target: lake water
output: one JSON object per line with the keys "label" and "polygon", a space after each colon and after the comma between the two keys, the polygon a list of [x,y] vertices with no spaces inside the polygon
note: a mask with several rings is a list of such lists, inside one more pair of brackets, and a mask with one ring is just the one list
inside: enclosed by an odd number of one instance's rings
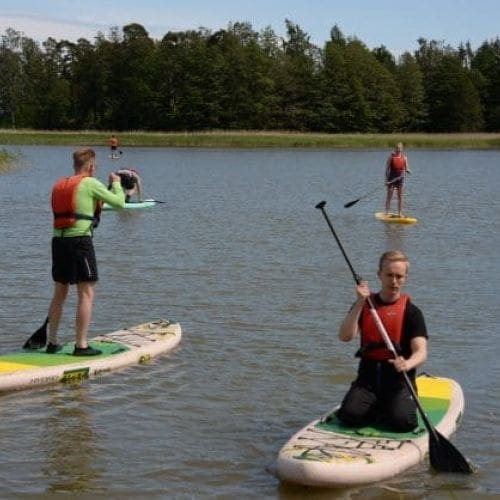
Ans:
{"label": "lake water", "polygon": [[[100,273],[91,331],[93,335],[163,317],[177,319],[184,328],[181,348],[150,363],[73,386],[56,386],[1,396],[0,484],[3,496],[62,492],[95,494],[108,497],[217,498],[321,499],[340,498],[476,498],[500,496],[500,455],[495,442],[499,435],[499,345],[495,343],[499,323],[500,271],[500,151],[408,151],[413,174],[408,180],[406,212],[419,218],[415,226],[387,225],[374,219],[374,212],[383,208],[385,193],[381,180],[388,151],[282,150],[125,149],[122,159],[112,163],[105,148],[98,150],[98,176],[105,181],[110,171],[120,166],[137,166],[144,180],[146,196],[167,202],[150,210],[132,213],[105,213],[94,238]],[[458,449],[480,468],[473,476],[435,474],[425,464],[382,484],[338,491],[309,489],[282,484],[272,475],[278,450],[293,433],[337,404],[356,373],[355,346],[337,341],[337,328],[355,296],[352,277],[316,204],[326,199],[326,210],[357,272],[377,288],[376,268],[379,255],[388,248],[400,248],[410,256],[411,268],[407,291],[425,315],[430,335],[429,356],[424,371],[454,378],[461,383],[466,399],[465,419],[453,440]],[[71,173],[71,147],[17,147],[23,158],[21,167],[0,177],[0,259],[2,274],[0,282],[1,353],[19,347],[44,320],[51,295],[50,260],[51,215],[48,197],[55,178]],[[75,294],[73,289],[62,324],[61,339],[72,340]],[[377,187],[381,189],[347,210],[343,205]]]}

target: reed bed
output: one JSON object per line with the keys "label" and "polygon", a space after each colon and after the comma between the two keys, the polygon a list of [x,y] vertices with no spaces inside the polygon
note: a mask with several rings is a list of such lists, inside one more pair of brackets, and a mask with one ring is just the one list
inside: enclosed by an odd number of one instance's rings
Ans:
{"label": "reed bed", "polygon": [[189,147],[212,148],[343,148],[347,149],[390,148],[400,141],[408,148],[463,149],[500,149],[500,133],[463,133],[441,134],[408,133],[394,134],[342,134],[304,133],[281,131],[215,131],[193,132],[158,132],[136,131],[119,132],[105,131],[71,131],[15,130],[0,129],[0,145],[44,145],[97,146],[108,145],[111,134],[115,133],[120,141],[120,147]]}
{"label": "reed bed", "polygon": [[16,158],[14,154],[11,153],[5,149],[0,149],[0,174],[4,173],[13,168],[15,167],[14,162]]}

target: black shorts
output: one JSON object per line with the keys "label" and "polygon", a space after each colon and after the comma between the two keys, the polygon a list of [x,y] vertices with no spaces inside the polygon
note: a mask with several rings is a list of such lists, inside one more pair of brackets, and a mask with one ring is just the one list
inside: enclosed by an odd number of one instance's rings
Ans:
{"label": "black shorts", "polygon": [[[404,172],[399,171],[391,170],[388,177],[387,182],[391,182],[387,187],[399,189],[403,187],[404,179]],[[393,182],[392,182],[394,179],[399,179]]]}
{"label": "black shorts", "polygon": [[64,284],[72,284],[89,281],[94,282],[98,280],[97,266],[92,238],[88,236],[82,237],[53,237],[52,242],[52,277],[54,281]]}

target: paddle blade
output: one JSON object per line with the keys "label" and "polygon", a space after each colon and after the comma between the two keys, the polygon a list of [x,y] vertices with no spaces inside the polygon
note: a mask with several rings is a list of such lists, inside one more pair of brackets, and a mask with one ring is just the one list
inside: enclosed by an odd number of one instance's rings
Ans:
{"label": "paddle blade", "polygon": [[470,474],[474,472],[470,464],[464,456],[458,451],[456,447],[436,430],[434,429],[435,432],[429,434],[429,454],[431,466],[436,470],[442,472]]}
{"label": "paddle blade", "polygon": [[25,343],[23,346],[23,349],[37,349],[41,348],[45,346],[47,341],[47,334],[48,316],[43,325],[37,330],[33,334]]}
{"label": "paddle blade", "polygon": [[345,204],[344,207],[344,208],[348,208],[352,206],[357,203],[357,202],[361,200],[359,198],[357,199],[352,201]]}

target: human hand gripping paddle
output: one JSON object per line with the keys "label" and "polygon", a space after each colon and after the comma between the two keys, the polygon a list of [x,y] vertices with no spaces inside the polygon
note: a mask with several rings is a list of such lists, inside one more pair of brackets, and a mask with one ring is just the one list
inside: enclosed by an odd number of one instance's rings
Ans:
{"label": "human hand gripping paddle", "polygon": [[[349,208],[357,203],[363,199],[369,196],[380,188],[380,186],[377,186],[377,187],[361,196],[360,197],[345,204],[344,203],[344,208]],[[384,185],[387,186],[400,180],[405,176],[403,175],[400,176],[390,181],[385,183]]]}
{"label": "human hand gripping paddle", "polygon": [[[466,458],[459,452],[455,446],[442,435],[437,430],[432,424],[422,407],[414,388],[409,378],[407,372],[401,372],[405,383],[414,401],[427,429],[429,436],[429,454],[431,466],[436,470],[442,472],[449,472],[470,474],[474,471]],[[324,209],[326,202],[322,201],[316,205],[316,209],[320,209],[340,249],[357,285],[362,281],[360,276],[356,274],[348,257]],[[393,345],[370,297],[367,300],[371,314],[374,320],[387,348],[397,357],[397,353]]]}

